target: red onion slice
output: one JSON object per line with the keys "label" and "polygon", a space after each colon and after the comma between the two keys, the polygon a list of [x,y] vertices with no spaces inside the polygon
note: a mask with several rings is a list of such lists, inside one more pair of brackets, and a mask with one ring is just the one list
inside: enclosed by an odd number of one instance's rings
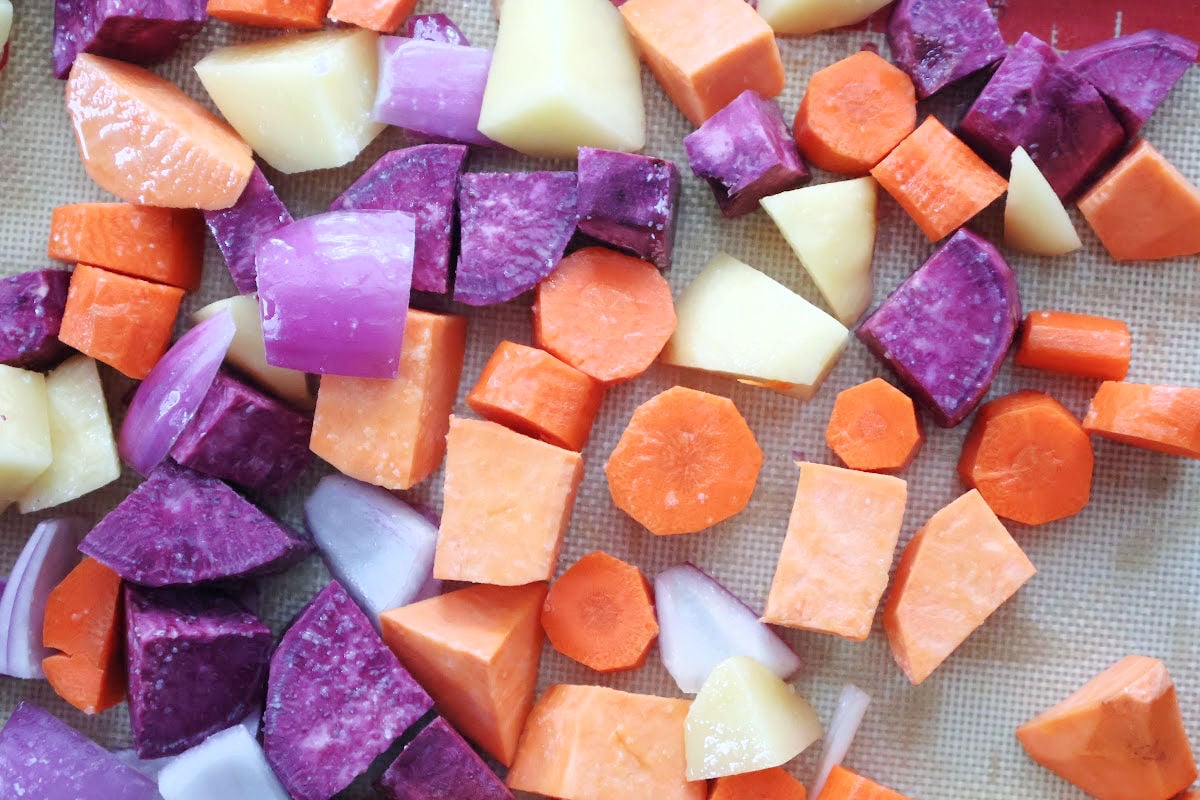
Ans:
{"label": "red onion slice", "polygon": [[820,765],[812,789],[812,797],[819,797],[826,781],[832,769],[843,761],[860,726],[870,701],[870,696],[854,685],[848,684],[843,687],[836,709],[826,733]]}

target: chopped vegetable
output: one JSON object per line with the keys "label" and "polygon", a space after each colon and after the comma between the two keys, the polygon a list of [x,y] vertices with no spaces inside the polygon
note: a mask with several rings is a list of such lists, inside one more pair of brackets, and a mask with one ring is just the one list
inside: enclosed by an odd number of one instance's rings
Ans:
{"label": "chopped vegetable", "polygon": [[669,270],[672,264],[681,188],[680,173],[674,162],[648,156],[580,146],[578,153],[578,232],[599,242],[628,252],[655,265],[661,270]]}
{"label": "chopped vegetable", "polygon": [[892,11],[887,30],[888,43],[896,64],[910,76],[921,99],[927,98],[948,86],[989,67],[1005,58],[1008,51],[995,15],[986,0],[900,0]]}
{"label": "chopped vegetable", "polygon": [[11,0],[0,0],[0,71],[2,71],[7,63],[10,53],[9,40],[13,23],[13,10]]}
{"label": "chopped vegetable", "polygon": [[1197,768],[1184,726],[1174,685],[1162,660],[1140,656],[1127,656],[1092,679],[1068,698],[1018,728],[1016,736],[1030,757],[1097,800],[1167,800],[1190,786],[1197,777]]}
{"label": "chopped vegetable", "polygon": [[832,719],[825,736],[821,760],[813,786],[813,797],[819,798],[833,770],[840,765],[848,752],[863,719],[870,702],[870,696],[852,684],[846,684],[842,690]]}
{"label": "chopped vegetable", "polygon": [[814,800],[910,800],[910,799],[867,778],[841,766],[834,766],[820,794],[814,794]]}
{"label": "chopped vegetable", "polygon": [[803,785],[781,767],[775,767],[763,770],[721,777],[715,781],[709,800],[806,800],[807,796]]}
{"label": "chopped vegetable", "polygon": [[79,54],[86,53],[115,58],[139,64],[155,64],[170,58],[181,46],[201,30],[206,20],[204,0],[67,0],[58,0],[54,5],[53,54],[54,75],[59,78],[66,77]]}
{"label": "chopped vegetable", "polygon": [[67,271],[46,269],[10,275],[0,279],[0,364],[24,369],[41,370],[53,367],[71,352],[58,338],[65,308],[71,275]]}
{"label": "chopped vegetable", "polygon": [[1082,427],[1089,433],[1130,445],[1188,458],[1200,458],[1200,388],[1138,384],[1105,380],[1092,399]]}
{"label": "chopped vegetable", "polygon": [[544,582],[512,587],[484,585],[471,586],[383,613],[380,618],[385,642],[432,695],[441,713],[478,746],[505,765],[511,765],[517,750],[518,739],[533,703],[543,639],[539,616],[547,590]]}
{"label": "chopped vegetable", "polygon": [[923,433],[912,399],[883,379],[877,378],[841,391],[837,396],[825,434],[826,443],[849,469],[876,472],[895,472],[907,469],[923,444]]}
{"label": "chopped vegetable", "polygon": [[336,23],[342,23],[385,33],[392,33],[398,28],[402,21],[411,14],[417,4],[417,0],[333,0],[328,13],[329,19]]}
{"label": "chopped vegetable", "polygon": [[977,490],[971,490],[934,514],[905,547],[884,612],[884,625],[896,661],[913,684],[920,684],[994,612],[1037,572]]}
{"label": "chopped vegetable", "polygon": [[419,40],[442,42],[464,46],[470,46],[467,37],[447,15],[440,13],[410,15],[404,22],[400,35]]}
{"label": "chopped vegetable", "polygon": [[1033,311],[1026,316],[1022,331],[1021,341],[1015,356],[1015,363],[1021,366],[1098,379],[1119,381],[1125,378],[1129,368],[1131,356],[1131,334],[1127,324],[1118,320],[1059,311]]}
{"label": "chopped vegetable", "polygon": [[888,0],[757,0],[757,10],[778,34],[794,34],[805,35],[856,24],[867,19],[887,5]]}
{"label": "chopped vegetable", "polygon": [[52,464],[53,448],[49,418],[49,399],[44,376],[36,372],[0,365],[0,409],[3,409],[0,427],[0,512],[24,495],[29,488]]}
{"label": "chopped vegetable", "polygon": [[1004,219],[1004,241],[1007,246],[1033,255],[1054,256],[1072,252],[1082,247],[1082,243],[1062,202],[1037,166],[1021,146],[1012,152],[1011,170]]}
{"label": "chopped vegetable", "polygon": [[275,230],[294,221],[292,216],[260,169],[256,165],[245,189],[234,205],[225,210],[204,212],[204,219],[216,242],[239,292],[252,293],[257,290],[257,271],[255,265],[255,256],[260,242]]}
{"label": "chopped vegetable", "polygon": [[[379,80],[372,115],[375,120],[431,137],[482,146],[495,144],[479,131],[480,114],[492,59],[492,50],[455,44],[390,36],[379,38]],[[335,0],[334,9],[339,3],[363,1],[359,0]]]}
{"label": "chopped vegetable", "polygon": [[438,717],[418,734],[387,769],[379,781],[379,788],[389,800],[494,800],[512,800],[512,795],[491,769],[443,718]]}
{"label": "chopped vegetable", "polygon": [[212,735],[202,743],[173,759],[162,770],[158,777],[158,787],[163,800],[225,800],[244,797],[259,800],[289,800],[289,795],[271,769],[257,741],[243,726],[238,725]]}
{"label": "chopped vegetable", "polygon": [[323,26],[331,0],[207,0],[207,12],[211,17],[232,23],[257,27],[308,30],[320,30]]}

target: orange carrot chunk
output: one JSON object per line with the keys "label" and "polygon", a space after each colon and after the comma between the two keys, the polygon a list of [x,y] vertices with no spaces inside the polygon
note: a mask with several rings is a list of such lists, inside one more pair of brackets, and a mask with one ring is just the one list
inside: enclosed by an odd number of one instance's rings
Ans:
{"label": "orange carrot chunk", "polygon": [[1131,335],[1128,326],[1122,321],[1101,317],[1066,312],[1041,310],[1030,312],[1025,319],[1020,345],[1014,358],[1017,365],[1067,374],[1106,380],[1123,380],[1127,374],[1131,358]]}
{"label": "orange carrot chunk", "polygon": [[910,800],[906,797],[848,769],[839,765],[833,767],[821,793],[815,800]]}
{"label": "orange carrot chunk", "polygon": [[258,27],[306,30],[320,30],[323,26],[331,0],[208,0],[207,13],[211,17],[232,23]]}
{"label": "orange carrot chunk", "polygon": [[400,24],[412,13],[418,0],[333,0],[328,15],[331,20],[389,34],[395,33]]}
{"label": "orange carrot chunk", "polygon": [[118,203],[87,203],[56,207],[52,214],[48,254],[51,259],[73,263],[85,263],[130,276],[195,292],[200,286],[206,228],[202,216],[193,210],[169,209]]}
{"label": "orange carrot chunk", "polygon": [[1128,656],[1100,674],[1065,700],[1018,728],[1016,736],[1032,759],[1098,800],[1149,800],[1153,798],[1170,798],[1190,786],[1197,777],[1197,768],[1184,726],[1173,682],[1162,660],[1141,656]]}
{"label": "orange carrot chunk", "polygon": [[708,800],[806,800],[806,792],[804,786],[781,767],[717,778]]}
{"label": "orange carrot chunk", "polygon": [[604,468],[615,504],[657,536],[699,532],[744,510],[757,483],[763,455],[750,428],[731,400],[677,385],[653,398],[637,408]]}
{"label": "orange carrot chunk", "polygon": [[160,285],[81,264],[73,271],[59,336],[62,342],[134,379],[144,379],[167,350],[184,291],[178,288]]}
{"label": "orange carrot chunk", "polygon": [[563,260],[552,275],[538,286],[534,312],[534,333],[537,344],[572,366],[598,380],[607,383],[629,380],[642,374],[655,360],[674,332],[677,321],[669,284],[656,267],[648,262],[601,247],[591,247],[577,251]]}
{"label": "orange carrot chunk", "polygon": [[811,164],[832,172],[854,176],[865,175],[889,154],[916,127],[917,103],[914,85],[908,75],[875,53],[868,51],[861,51],[815,73],[810,80],[794,121],[794,136],[800,151]]}
{"label": "orange carrot chunk", "polygon": [[878,472],[904,470],[915,457],[923,441],[923,435],[912,399],[882,378],[876,378],[840,392],[836,398],[826,432],[826,443],[850,469]]}
{"label": "orange carrot chunk", "polygon": [[1078,420],[1058,402],[1044,393],[1026,390],[986,403],[979,411],[964,444],[958,466],[959,477],[968,488],[977,489],[996,515],[1027,525],[1038,525],[1072,516],[1082,510],[1090,499],[1094,459],[1091,441]]}
{"label": "orange carrot chunk", "polygon": [[542,626],[555,650],[599,672],[610,672],[640,668],[659,632],[648,581],[638,568],[601,551],[596,551],[583,557],[565,572],[551,587],[544,604],[541,617]]}
{"label": "orange carrot chunk", "polygon": [[1008,183],[934,117],[930,116],[871,171],[872,175],[910,215],[931,241],[938,241],[964,225],[1005,192]]}
{"label": "orange carrot chunk", "polygon": [[1101,386],[1092,400],[1083,424],[1084,429],[1090,433],[1129,445],[1190,458],[1200,458],[1200,388],[1140,384],[1106,381]]}
{"label": "orange carrot chunk", "polygon": [[466,402],[480,416],[524,434],[570,450],[582,450],[590,434],[594,419],[603,398],[604,389],[597,381],[544,351],[504,340],[491,356],[478,381],[467,396]]}
{"label": "orange carrot chunk", "polygon": [[1146,140],[1142,140],[1078,202],[1079,208],[1110,254],[1117,260],[1146,260],[1170,258],[1200,253],[1200,189],[1190,182]]}

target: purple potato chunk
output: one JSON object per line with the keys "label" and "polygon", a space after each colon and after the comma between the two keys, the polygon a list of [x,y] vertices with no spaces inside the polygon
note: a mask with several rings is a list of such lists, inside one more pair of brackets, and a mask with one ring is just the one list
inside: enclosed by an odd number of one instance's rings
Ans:
{"label": "purple potato chunk", "polygon": [[379,790],[390,800],[512,800],[513,795],[480,757],[454,728],[439,716],[418,734],[404,749],[379,779]]}
{"label": "purple potato chunk", "polygon": [[680,174],[674,162],[647,156],[580,146],[578,161],[578,230],[595,241],[630,252],[665,271],[671,268],[681,185]]}
{"label": "purple potato chunk", "polygon": [[273,231],[294,221],[292,216],[260,169],[255,166],[246,188],[233,207],[218,211],[203,211],[204,218],[223,256],[238,291],[243,294],[257,292],[257,275],[255,265],[255,255],[260,241]]}
{"label": "purple potato chunk", "polygon": [[963,119],[958,132],[965,142],[1002,174],[1009,174],[1012,151],[1023,146],[1060,198],[1074,197],[1108,162],[1125,142],[1125,132],[1095,88],[1067,65],[1048,44],[1027,33],[1019,39]]}
{"label": "purple potato chunk", "polygon": [[9,800],[160,800],[156,783],[38,706],[24,700],[17,706],[0,732],[0,797]]}
{"label": "purple potato chunk", "polygon": [[756,209],[760,198],[798,187],[807,182],[811,176],[801,157],[777,103],[748,89],[683,140],[692,171],[699,177],[708,181],[723,215],[728,218],[742,216]]}
{"label": "purple potato chunk", "polygon": [[400,31],[400,35],[414,39],[464,46],[470,46],[468,39],[448,15],[440,13],[418,14],[409,16]]}
{"label": "purple potato chunk", "polygon": [[942,427],[954,427],[963,421],[985,396],[1010,347],[1022,315],[1016,277],[995,247],[974,233],[962,228],[934,253],[860,327],[857,334],[871,352],[890,368]]}
{"label": "purple potato chunk", "polygon": [[118,59],[137,64],[155,64],[170,58],[182,45],[200,31],[207,19],[205,0],[54,0],[53,63],[56,78],[66,78],[78,54],[86,53]]}
{"label": "purple potato chunk", "polygon": [[899,0],[891,15],[887,31],[887,38],[895,64],[912,77],[919,98],[927,98],[947,86],[1001,61],[1007,55],[1007,46],[1002,37],[999,25],[986,0]]}
{"label": "purple potato chunk", "polygon": [[355,210],[382,210],[407,212],[414,215],[416,227],[412,279],[412,290],[444,294],[450,289],[450,265],[456,218],[458,184],[469,152],[467,146],[452,144],[429,144],[390,152],[384,155],[331,204],[330,211]]}
{"label": "purple potato chunk", "polygon": [[459,183],[460,249],[455,279],[454,300],[473,306],[483,306],[506,302],[533,288],[557,267],[577,226],[577,178],[573,172],[533,172],[529,173],[472,173],[463,175]]}
{"label": "purple potato chunk", "polygon": [[147,589],[125,585],[125,605],[129,710],[136,753],[144,760],[176,755],[202,742],[207,736],[240,723],[262,704],[272,641],[271,629],[223,592],[201,589]]}
{"label": "purple potato chunk", "polygon": [[131,583],[154,587],[191,584],[278,572],[291,566],[311,552],[311,545],[283,527],[219,480],[167,461],[154,469],[149,478],[122,501],[86,536],[78,549],[105,564]]}
{"label": "purple potato chunk", "polygon": [[336,580],[319,593],[301,613],[285,635],[271,661],[262,742],[269,763],[295,800],[328,800],[347,786],[433,707],[432,699],[401,665],[376,632],[370,621]]}
{"label": "purple potato chunk", "polygon": [[70,281],[70,273],[62,270],[37,270],[9,276],[0,280],[0,364],[31,370],[44,370],[52,368],[70,353],[71,349],[58,339]]}
{"label": "purple potato chunk", "polygon": [[431,41],[386,36],[379,39],[379,77],[373,116],[375,120],[438,139],[484,146],[494,145],[493,141],[478,131],[478,122],[492,57],[491,50]]}
{"label": "purple potato chunk", "polygon": [[1090,83],[1102,94],[1116,114],[1129,138],[1136,135],[1200,54],[1200,46],[1184,37],[1158,30],[1147,30],[1105,41],[1064,54],[1063,62]]}

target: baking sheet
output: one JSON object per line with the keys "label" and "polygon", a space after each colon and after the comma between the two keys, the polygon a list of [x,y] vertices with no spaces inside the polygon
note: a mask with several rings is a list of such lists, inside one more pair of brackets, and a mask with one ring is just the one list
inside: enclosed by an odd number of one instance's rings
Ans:
{"label": "baking sheet", "polygon": [[[1012,736],[1015,727],[1127,653],[1162,657],[1174,673],[1189,729],[1200,734],[1200,631],[1196,627],[1200,464],[1098,441],[1093,502],[1076,518],[1036,529],[1009,526],[1040,572],[921,687],[911,687],[894,664],[880,626],[865,644],[794,631],[784,632],[806,663],[795,683],[827,722],[842,683],[852,680],[875,698],[847,763],[912,797],[927,800],[987,800],[1017,797],[1070,800],[1083,795],[1026,760]],[[639,565],[649,575],[687,558],[706,568],[752,605],[762,608],[784,534],[797,478],[796,458],[836,464],[822,438],[836,390],[884,373],[861,345],[854,341],[818,396],[807,403],[686,370],[658,366],[642,379],[610,390],[584,456],[587,470],[559,567],[599,547]],[[762,477],[746,512],[702,534],[658,540],[613,507],[601,472],[606,457],[637,404],[677,383],[733,397],[766,451]],[[58,204],[109,199],[83,173],[62,105],[63,85],[50,74],[51,6],[50,0],[17,0],[12,61],[0,77],[0,272],[11,273],[44,266],[49,212]],[[1131,381],[1200,384],[1200,278],[1196,258],[1149,264],[1114,264],[1076,213],[1085,249],[1053,261],[1006,253],[1018,274],[1024,306],[1106,314],[1128,320],[1135,336]],[[820,297],[769,220],[760,211],[737,221],[721,220],[706,186],[688,171],[680,140],[692,129],[646,72],[643,80],[650,126],[647,153],[676,160],[685,179],[672,285],[677,294],[715,251],[726,250],[820,303]],[[915,464],[905,473],[910,497],[903,540],[962,490],[954,470],[966,425],[950,432],[933,427]],[[1146,136],[1194,181],[1200,181],[1200,70],[1192,70],[1146,129]],[[296,217],[318,212],[382,153],[408,144],[400,132],[389,129],[349,168],[285,177],[267,172]],[[875,265],[878,302],[933,250],[899,206],[883,197]],[[781,41],[789,82],[780,102],[790,118],[811,73],[871,42],[883,47],[882,35],[863,30]],[[462,399],[498,341],[530,342],[528,306],[519,304],[470,311],[470,347],[456,413],[468,413]],[[0,679],[0,720],[22,698],[34,699],[109,747],[128,746],[127,714],[124,705],[90,720],[57,699],[45,683]],[[675,696],[677,691],[654,652],[644,670],[601,677],[545,648],[540,682],[604,683],[625,690]],[[264,585],[263,615],[277,632],[328,577],[316,559]],[[1081,415],[1096,383],[1013,368],[1010,363],[995,383],[991,396],[1026,387],[1046,390]],[[215,22],[160,71],[207,101],[189,66],[217,44],[255,39],[264,34]],[[422,2],[419,11],[447,11],[477,44],[492,45],[496,30],[488,0]],[[209,246],[203,289],[185,300],[184,313],[236,292],[215,247]],[[7,572],[40,514],[22,517],[13,510],[0,517],[0,570]],[[98,519],[138,483],[128,469],[120,482],[71,505]],[[326,468],[317,465],[288,497],[266,505],[282,519],[299,527],[301,501]],[[556,168],[570,165],[485,154],[473,157],[472,170]],[[950,125],[964,112],[969,94],[939,98],[929,109]],[[132,383],[102,366],[115,420]],[[441,472],[409,495],[438,507]],[[999,209],[991,208],[976,224],[993,240],[999,238]],[[809,782],[817,753],[796,760],[795,772]],[[356,787],[346,797],[372,796]]]}

